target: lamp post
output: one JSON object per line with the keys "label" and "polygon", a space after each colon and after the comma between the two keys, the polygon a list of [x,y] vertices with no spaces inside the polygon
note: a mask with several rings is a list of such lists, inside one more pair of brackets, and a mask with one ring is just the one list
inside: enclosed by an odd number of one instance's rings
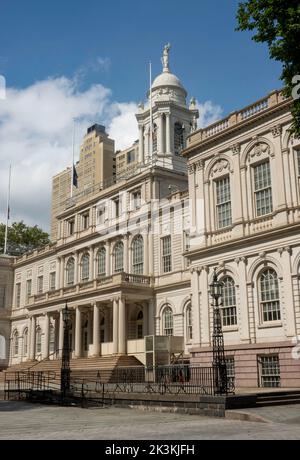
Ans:
{"label": "lamp post", "polygon": [[223,395],[228,393],[228,387],[227,370],[225,357],[224,344],[224,338],[222,328],[222,324],[220,311],[219,306],[219,301],[222,295],[222,284],[218,280],[217,274],[215,269],[212,283],[210,286],[210,294],[213,299],[213,366],[215,389],[215,393],[219,395]]}
{"label": "lamp post", "polygon": [[67,303],[62,312],[63,316],[64,333],[63,340],[62,360],[61,373],[61,394],[63,400],[70,391],[70,350],[69,337],[69,333],[71,326],[71,313],[69,309]]}

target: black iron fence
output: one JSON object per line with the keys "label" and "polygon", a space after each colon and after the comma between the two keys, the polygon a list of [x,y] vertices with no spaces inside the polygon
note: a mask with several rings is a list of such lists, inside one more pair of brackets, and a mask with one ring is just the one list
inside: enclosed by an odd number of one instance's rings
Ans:
{"label": "black iron fence", "polygon": [[[68,398],[72,397],[83,400],[103,401],[108,398],[123,393],[139,394],[182,395],[208,395],[212,396],[216,394],[215,381],[215,372],[213,367],[204,367],[185,365],[145,367],[118,367],[113,370],[108,378],[107,370],[99,370],[94,378],[73,378],[71,373],[71,386]],[[43,372],[26,371],[6,374],[4,391],[6,399],[34,399],[33,395],[47,396],[60,393],[60,375],[56,375],[55,372]],[[228,389],[228,394],[234,390],[232,384]]]}

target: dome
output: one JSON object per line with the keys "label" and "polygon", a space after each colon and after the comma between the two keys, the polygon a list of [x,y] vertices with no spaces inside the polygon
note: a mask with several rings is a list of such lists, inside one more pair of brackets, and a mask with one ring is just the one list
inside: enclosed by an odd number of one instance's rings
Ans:
{"label": "dome", "polygon": [[182,89],[184,92],[185,90],[180,81],[175,75],[169,72],[164,72],[158,76],[154,81],[151,89],[155,89],[164,86],[164,87],[168,86],[175,87]]}

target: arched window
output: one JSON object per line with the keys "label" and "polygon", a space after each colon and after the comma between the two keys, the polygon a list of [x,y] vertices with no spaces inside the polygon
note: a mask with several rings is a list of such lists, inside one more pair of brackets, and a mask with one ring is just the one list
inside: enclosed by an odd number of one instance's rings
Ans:
{"label": "arched window", "polygon": [[67,263],[66,271],[67,285],[73,285],[75,281],[75,263],[74,258],[70,258]]}
{"label": "arched window", "polygon": [[180,155],[181,152],[184,147],[184,127],[181,123],[177,122],[176,122],[174,126],[174,151],[175,155]]}
{"label": "arched window", "polygon": [[85,254],[82,258],[81,276],[82,281],[87,281],[89,278],[89,268],[90,258],[89,254]]}
{"label": "arched window", "polygon": [[260,306],[262,317],[263,322],[275,321],[279,321],[281,318],[280,304],[279,295],[279,286],[277,274],[273,269],[269,268],[264,270],[260,276]]}
{"label": "arched window", "polygon": [[19,352],[19,335],[18,331],[15,331],[13,335],[13,352],[15,356],[17,356]]}
{"label": "arched window", "polygon": [[54,353],[55,349],[55,330],[53,324],[50,325],[49,338],[49,351],[50,353]]}
{"label": "arched window", "polygon": [[164,335],[168,336],[172,336],[173,334],[173,313],[171,308],[170,307],[166,307],[163,313],[163,331]]}
{"label": "arched window", "polygon": [[272,190],[271,177],[270,162],[266,161],[253,167],[254,177],[254,187],[256,210],[256,216],[259,217],[270,213],[273,211]]}
{"label": "arched window", "polygon": [[144,256],[143,252],[144,250],[144,246],[143,237],[139,234],[134,240],[132,244],[132,261],[133,273],[136,274],[143,274],[144,268]]}
{"label": "arched window", "polygon": [[103,247],[99,249],[98,254],[97,263],[98,261],[98,276],[102,277],[106,275],[106,249],[107,248]]}
{"label": "arched window", "polygon": [[144,315],[142,310],[138,312],[136,324],[137,326],[137,338],[138,340],[143,339],[144,336],[143,331],[143,319]]}
{"label": "arched window", "polygon": [[40,327],[39,326],[36,330],[36,352],[37,354],[41,353],[42,349],[42,331]]}
{"label": "arched window", "polygon": [[27,356],[28,352],[28,328],[26,328],[23,333],[23,355],[26,356]]}
{"label": "arched window", "polygon": [[190,304],[189,304],[186,309],[186,338],[187,342],[189,342],[191,341],[193,337],[192,320],[192,308]]}
{"label": "arched window", "polygon": [[221,306],[222,314],[222,320],[223,326],[230,326],[237,325],[237,317],[236,298],[235,285],[234,281],[231,277],[227,276],[221,281],[222,285],[222,296],[221,298],[222,302]]}
{"label": "arched window", "polygon": [[115,246],[114,251],[114,269],[115,273],[122,272],[124,271],[124,247],[122,242],[118,242]]}

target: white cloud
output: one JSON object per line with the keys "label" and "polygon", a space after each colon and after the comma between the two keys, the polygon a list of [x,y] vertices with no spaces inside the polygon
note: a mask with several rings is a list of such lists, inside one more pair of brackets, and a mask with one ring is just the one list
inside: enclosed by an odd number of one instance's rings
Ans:
{"label": "white cloud", "polygon": [[134,103],[115,103],[111,108],[114,114],[114,115],[109,125],[108,130],[110,137],[116,141],[116,149],[124,149],[130,146],[134,141],[138,139],[138,132],[137,121],[135,115],[138,110],[138,106]]}
{"label": "white cloud", "polygon": [[[77,118],[76,139],[76,151],[78,156],[80,144],[88,126],[98,122],[105,125],[110,136],[116,143],[116,149],[128,148],[138,137],[138,128],[135,116],[138,110],[134,102],[122,103],[113,100],[110,90],[99,84],[90,86],[87,90],[80,90],[78,74],[72,80],[64,77],[52,78],[34,84],[24,89],[7,88],[6,100],[0,100],[0,152],[1,158],[0,181],[0,221],[4,221],[5,217],[6,200],[9,164],[12,163],[12,181],[11,220],[16,221],[23,219],[29,225],[37,224],[47,231],[50,225],[51,189],[52,176],[72,164],[72,138],[73,118]],[[208,101],[203,104],[198,104],[200,115],[200,127],[212,122],[221,117],[222,109]],[[98,65],[108,65],[99,60]]]}
{"label": "white cloud", "polygon": [[207,101],[203,103],[199,103],[197,100],[197,107],[199,111],[199,117],[198,124],[199,128],[203,128],[221,119],[223,113],[223,109],[219,105],[215,105],[212,101]]}
{"label": "white cloud", "polygon": [[1,155],[0,186],[1,206],[0,219],[4,222],[5,212],[9,162],[12,163],[12,181],[11,220],[22,220],[31,225],[37,224],[48,230],[50,221],[51,179],[53,175],[71,165],[72,135],[73,118],[78,119],[76,131],[76,149],[77,153],[87,127],[96,122],[100,122],[108,127],[107,131],[113,133],[116,141],[116,148],[122,148],[131,144],[137,138],[137,131],[134,127],[136,105],[132,103],[120,104],[111,100],[111,91],[101,85],[94,85],[85,91],[79,91],[76,80],[62,77],[49,79],[35,84],[25,89],[7,89],[7,99],[0,102],[0,149]]}

